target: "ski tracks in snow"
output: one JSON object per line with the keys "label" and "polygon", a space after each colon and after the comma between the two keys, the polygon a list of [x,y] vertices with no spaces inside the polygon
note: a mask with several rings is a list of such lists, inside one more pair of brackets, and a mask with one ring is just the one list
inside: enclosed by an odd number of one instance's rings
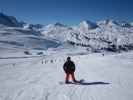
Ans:
{"label": "ski tracks in snow", "polygon": [[[11,80],[9,78],[9,83],[10,81],[14,83],[16,82],[16,80],[20,81],[21,82],[14,84],[16,85],[10,86],[11,85],[7,83],[7,87],[9,85],[9,86],[10,87],[5,89],[10,90],[10,92],[5,91],[6,94],[5,97],[1,97],[4,96],[0,94],[0,99],[1,100],[107,100],[109,96],[114,98],[111,100],[118,100],[119,96],[122,96],[120,100],[130,100],[132,99],[124,99],[128,98],[132,97],[132,92],[128,91],[128,87],[129,85],[132,89],[132,78],[131,74],[129,77],[129,75],[132,71],[133,70],[126,69],[124,65],[124,67],[119,67],[124,63],[120,64],[119,65],[118,61],[115,61],[114,57],[105,58],[106,56],[104,58],[100,56],[93,56],[89,55],[91,56],[83,56],[79,58],[77,57],[74,58],[74,62],[76,62],[76,66],[77,68],[76,73],[79,72],[76,75],[78,79],[85,77],[86,82],[88,79],[90,83],[101,81],[110,82],[110,80],[113,84],[105,86],[106,85],[90,85],[86,86],[82,85],[67,84],[61,85],[59,83],[60,80],[64,80],[64,73],[62,67],[64,61],[60,62],[59,58],[55,63],[50,63],[50,59],[48,63],[41,63],[42,60],[38,58],[39,59],[33,59],[33,61],[29,63],[25,63],[11,69],[9,75],[3,71],[7,71],[7,67],[3,68],[1,68],[1,69],[3,73],[1,74],[0,75],[7,75],[5,78],[1,77],[1,80],[3,80],[10,76],[10,74],[13,76]],[[15,79],[14,80],[14,76],[16,76],[18,75],[21,77],[15,77],[19,79]],[[128,77],[128,81],[127,81],[123,79],[127,79]],[[0,89],[0,93],[1,93],[2,89]],[[125,73],[125,71],[130,73]],[[122,97],[126,97],[123,99],[122,98]],[[113,76],[112,74],[113,71]]]}

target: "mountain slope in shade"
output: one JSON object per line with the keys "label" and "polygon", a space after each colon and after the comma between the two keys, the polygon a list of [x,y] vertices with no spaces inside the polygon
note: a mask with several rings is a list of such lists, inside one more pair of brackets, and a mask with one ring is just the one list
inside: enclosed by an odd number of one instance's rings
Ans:
{"label": "mountain slope in shade", "polygon": [[0,14],[0,24],[1,24],[12,27],[18,27],[22,25],[17,21],[17,19],[15,17],[6,15],[7,14],[1,13]]}

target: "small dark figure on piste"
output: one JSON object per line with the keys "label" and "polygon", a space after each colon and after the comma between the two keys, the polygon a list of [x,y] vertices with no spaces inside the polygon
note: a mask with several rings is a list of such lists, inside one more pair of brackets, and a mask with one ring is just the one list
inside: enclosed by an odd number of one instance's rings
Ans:
{"label": "small dark figure on piste", "polygon": [[76,81],[74,73],[75,71],[75,65],[73,61],[72,62],[70,57],[67,57],[67,61],[64,63],[63,68],[66,74],[66,76],[65,83],[69,83],[70,75],[72,78],[73,82],[77,82],[77,79]]}

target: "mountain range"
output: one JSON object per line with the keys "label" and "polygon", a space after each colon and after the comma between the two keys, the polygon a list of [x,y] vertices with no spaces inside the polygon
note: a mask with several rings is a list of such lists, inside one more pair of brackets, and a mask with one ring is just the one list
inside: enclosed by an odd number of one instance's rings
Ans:
{"label": "mountain range", "polygon": [[74,47],[83,48],[88,51],[95,52],[107,51],[111,51],[115,52],[125,50],[123,51],[132,50],[133,48],[133,25],[132,21],[131,23],[124,21],[117,21],[109,19],[101,21],[95,22],[87,21],[85,20],[79,23],[79,25],[71,26],[65,25],[61,23],[58,22],[54,24],[45,25],[37,24],[30,24],[22,21],[18,21],[15,17],[6,15],[7,14],[1,13],[0,14],[0,47],[1,49],[5,48],[16,49],[31,49],[46,50],[50,48],[66,48],[66,46],[70,47]]}

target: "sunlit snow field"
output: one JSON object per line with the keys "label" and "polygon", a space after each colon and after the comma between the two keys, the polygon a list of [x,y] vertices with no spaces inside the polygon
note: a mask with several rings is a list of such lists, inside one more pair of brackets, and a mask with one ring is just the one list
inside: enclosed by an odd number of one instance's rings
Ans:
{"label": "sunlit snow field", "polygon": [[[133,52],[127,52],[129,53],[113,54],[105,54],[105,56],[99,53],[95,54],[79,55],[71,56],[76,65],[76,77],[78,80],[83,79],[85,80],[86,85],[81,85],[67,84],[69,85],[64,84],[60,84],[60,82],[64,82],[65,75],[62,68],[63,65],[67,56],[66,55],[46,56],[23,58],[20,57],[18,60],[17,58],[11,59],[0,59],[0,100],[132,100],[133,96]],[[107,84],[102,84],[104,83],[109,83]],[[19,55],[18,53],[17,56]]]}

